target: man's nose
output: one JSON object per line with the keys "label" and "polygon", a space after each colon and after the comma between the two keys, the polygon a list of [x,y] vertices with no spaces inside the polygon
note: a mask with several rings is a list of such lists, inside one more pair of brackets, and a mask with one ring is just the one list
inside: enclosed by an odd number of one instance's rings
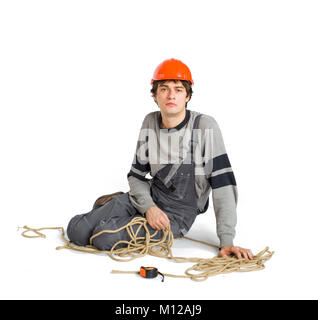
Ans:
{"label": "man's nose", "polygon": [[168,98],[170,99],[174,99],[175,98],[175,94],[173,90],[169,90],[168,94]]}

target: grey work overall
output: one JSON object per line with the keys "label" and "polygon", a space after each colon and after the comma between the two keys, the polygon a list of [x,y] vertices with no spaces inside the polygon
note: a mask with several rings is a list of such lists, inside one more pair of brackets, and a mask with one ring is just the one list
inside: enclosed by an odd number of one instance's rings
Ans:
{"label": "grey work overall", "polygon": [[[189,230],[199,212],[197,205],[197,197],[195,187],[195,165],[193,159],[194,141],[194,130],[192,130],[189,151],[184,160],[181,164],[169,164],[160,169],[154,177],[149,181],[151,188],[151,195],[155,203],[168,217],[170,221],[170,228],[175,238],[180,238]],[[67,228],[67,234],[71,242],[81,246],[87,245],[91,236],[103,230],[115,230],[129,223],[135,217],[143,217],[132,205],[127,192],[119,195],[109,202],[102,206],[94,209],[88,213],[74,216],[70,221]],[[93,239],[93,245],[101,250],[110,250],[115,243],[121,240],[130,241],[130,237],[125,228],[119,232],[111,234],[107,233],[103,233]],[[194,119],[193,129],[197,129],[200,114]],[[138,233],[138,237],[145,237],[145,231],[142,227]],[[148,229],[151,235],[156,231],[147,224]],[[163,231],[159,231],[155,238],[161,238]],[[115,248],[120,248],[125,246],[125,244],[120,244]],[[174,171],[176,171],[170,179],[169,176]],[[132,228],[136,231],[138,225]]]}

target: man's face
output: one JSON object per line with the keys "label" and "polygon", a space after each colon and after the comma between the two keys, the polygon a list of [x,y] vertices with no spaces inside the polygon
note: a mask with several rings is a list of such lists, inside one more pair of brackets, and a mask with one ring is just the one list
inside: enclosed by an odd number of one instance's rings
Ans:
{"label": "man's face", "polygon": [[159,107],[162,113],[169,115],[177,114],[181,112],[185,109],[185,104],[189,101],[190,97],[186,97],[187,95],[186,90],[181,81],[173,82],[175,81],[167,81],[159,84],[156,95],[153,96]]}

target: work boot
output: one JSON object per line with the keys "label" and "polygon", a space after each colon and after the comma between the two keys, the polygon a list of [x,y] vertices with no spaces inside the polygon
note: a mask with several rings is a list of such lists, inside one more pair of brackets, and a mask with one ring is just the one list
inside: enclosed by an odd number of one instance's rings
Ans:
{"label": "work boot", "polygon": [[125,193],[120,191],[112,194],[104,195],[98,198],[95,202],[93,206],[93,209],[95,209],[104,205],[109,202],[117,196],[118,195],[123,194]]}

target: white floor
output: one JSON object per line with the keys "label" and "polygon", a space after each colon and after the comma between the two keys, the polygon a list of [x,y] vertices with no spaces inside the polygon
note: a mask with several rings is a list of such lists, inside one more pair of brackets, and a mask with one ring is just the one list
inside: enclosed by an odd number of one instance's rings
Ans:
{"label": "white floor", "polygon": [[[250,232],[251,240],[249,246],[255,254],[268,246],[276,252],[271,259],[265,263],[265,270],[242,273],[234,273],[212,277],[203,282],[196,282],[189,279],[179,279],[166,277],[164,283],[160,282],[161,277],[154,279],[144,279],[137,275],[130,275],[112,274],[111,269],[136,271],[141,266],[154,266],[164,273],[182,274],[192,263],[175,263],[165,259],[148,256],[129,262],[118,262],[103,254],[91,254],[65,250],[55,250],[62,242],[58,231],[45,231],[47,238],[28,239],[21,236],[21,232],[11,223],[11,230],[7,233],[6,244],[2,249],[1,283],[0,298],[5,299],[205,299],[293,299],[318,298],[314,284],[317,280],[315,269],[316,257],[308,252],[301,254],[302,246],[288,246],[282,239],[273,237],[274,233],[266,233],[267,224],[262,230]],[[175,240],[173,248],[174,256],[203,257],[211,257],[218,253],[215,249],[187,240]],[[198,217],[188,236],[217,244],[217,239],[215,235],[212,215],[206,214]],[[248,247],[248,237],[240,236],[236,244]],[[29,227],[43,227],[38,225]]]}

